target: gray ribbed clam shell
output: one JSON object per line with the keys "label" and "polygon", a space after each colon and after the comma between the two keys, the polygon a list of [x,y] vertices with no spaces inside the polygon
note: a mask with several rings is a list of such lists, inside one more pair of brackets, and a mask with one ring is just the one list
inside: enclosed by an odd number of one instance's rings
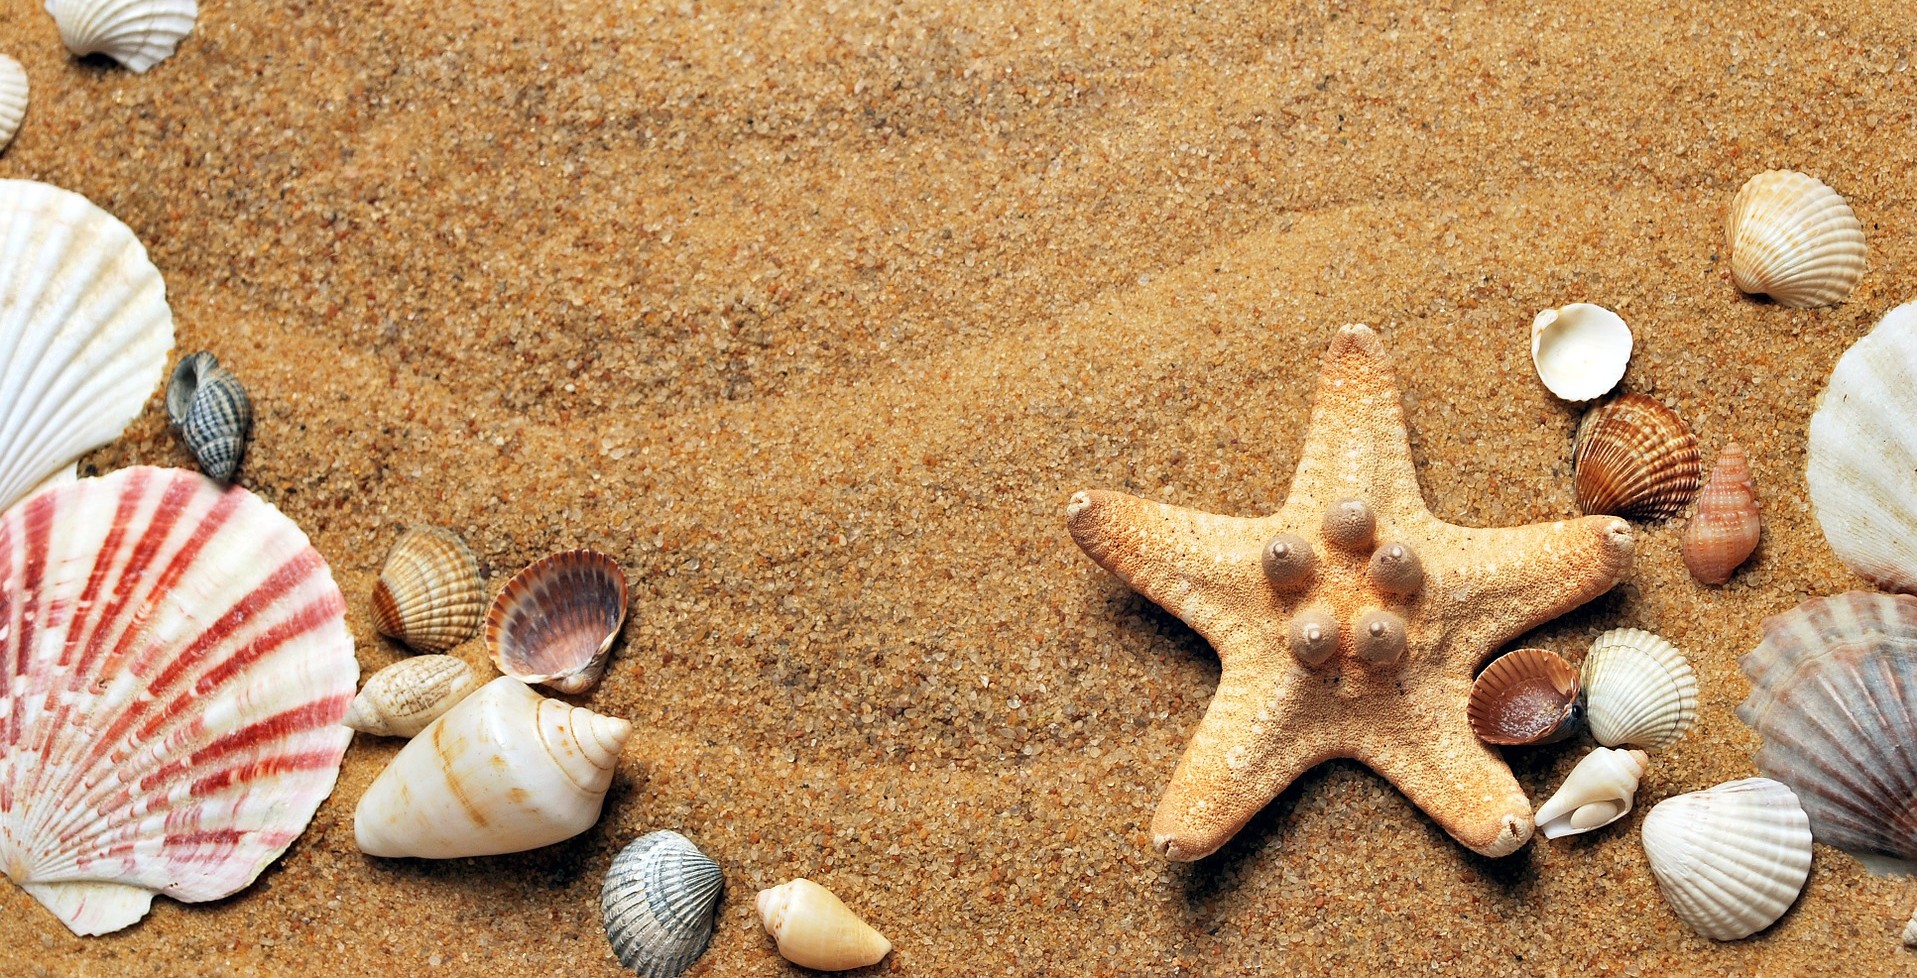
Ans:
{"label": "gray ribbed clam shell", "polygon": [[623,965],[646,978],[675,978],[691,966],[706,950],[714,930],[714,913],[725,881],[720,867],[683,836],[667,829],[649,834],[628,845],[611,863],[601,894],[604,923],[611,946]]}
{"label": "gray ribbed clam shell", "polygon": [[211,353],[202,351],[185,357],[174,370],[166,394],[167,415],[204,473],[217,481],[230,482],[237,473],[249,437],[253,416],[250,399],[236,376],[222,367]]}

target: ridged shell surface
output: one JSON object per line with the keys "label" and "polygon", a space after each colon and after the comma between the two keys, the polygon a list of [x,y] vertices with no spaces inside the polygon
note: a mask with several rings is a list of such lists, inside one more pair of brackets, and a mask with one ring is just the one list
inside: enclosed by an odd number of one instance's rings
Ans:
{"label": "ridged shell surface", "polygon": [[618,563],[605,554],[583,549],[555,554],[537,561],[515,576],[496,598],[486,616],[487,648],[501,672],[530,684],[544,684],[562,692],[575,693],[591,688],[603,674],[609,650],[623,623],[627,611],[628,583]]}
{"label": "ridged shell surface", "polygon": [[1917,861],[1917,705],[1917,597],[1856,591],[1808,601],[1763,623],[1763,641],[1738,662],[1754,687],[1737,714],[1764,739],[1755,759],[1759,770],[1795,790],[1818,840],[1858,855],[1878,870],[1888,861]]}
{"label": "ridged shell surface", "polygon": [[891,949],[891,943],[850,909],[826,887],[802,877],[758,893],[756,902],[762,925],[776,943],[781,955],[796,965],[823,971],[840,971],[877,964]]}
{"label": "ridged shell surface", "polygon": [[1467,705],[1467,719],[1477,736],[1488,743],[1503,745],[1533,744],[1549,741],[1574,718],[1579,690],[1579,671],[1553,652],[1540,649],[1519,649],[1497,658],[1475,679]]}
{"label": "ridged shell surface", "polygon": [[220,365],[215,355],[204,351],[184,357],[172,374],[165,400],[169,418],[204,473],[217,481],[230,482],[234,479],[246,448],[253,419],[251,400],[235,374]]}
{"label": "ridged shell surface", "polygon": [[662,830],[644,836],[625,847],[613,860],[602,887],[601,900],[604,924],[610,944],[622,964],[644,978],[677,978],[705,952],[714,931],[714,913],[725,881],[721,867],[676,831]]}
{"label": "ridged shell surface", "polygon": [[1764,777],[1724,783],[1707,790],[1669,798],[1653,807],[1642,823],[1642,843],[1664,898],[1678,916],[1704,936],[1721,941],[1736,940],[1767,928],[1786,912],[1798,896],[1806,880],[1812,857],[1812,837],[1807,817],[1789,787]]}
{"label": "ridged shell surface", "polygon": [[1742,447],[1733,441],[1722,450],[1707,482],[1699,494],[1697,509],[1682,538],[1682,555],[1687,568],[1698,582],[1713,585],[1723,585],[1756,548],[1761,534],[1761,514],[1751,478],[1748,458]]}
{"label": "ridged shell surface", "polygon": [[353,815],[357,846],[369,856],[453,858],[524,851],[568,839],[591,827],[598,819],[619,752],[633,730],[628,722],[543,697],[511,677],[499,677],[464,699],[408,742],[362,797]]}
{"label": "ridged shell surface", "polygon": [[29,78],[19,62],[10,57],[0,54],[0,151],[4,151],[19,130],[25,116],[29,95]]}
{"label": "ridged shell surface", "polygon": [[1917,593],[1917,482],[1910,477],[1917,468],[1917,428],[1910,419],[1917,416],[1917,302],[1892,309],[1869,334],[1856,342],[1839,359],[1810,422],[1806,476],[1815,515],[1834,552],[1855,571],[1881,588]]}
{"label": "ridged shell surface", "polygon": [[174,53],[179,43],[194,28],[198,12],[196,0],[47,0],[46,11],[54,17],[64,44],[76,56],[104,54],[135,73],[142,73]]}
{"label": "ridged shell surface", "polygon": [[189,902],[219,899],[244,888],[301,833],[334,785],[351,732],[341,725],[358,671],[341,595],[324,561],[290,519],[242,488],[223,489],[195,472],[134,467],[41,493],[0,517],[0,657],[7,679],[0,687],[0,867],[79,935],[123,929],[145,915],[156,892]]}
{"label": "ridged shell surface", "polygon": [[373,593],[373,610],[377,630],[419,651],[439,652],[463,642],[477,633],[486,611],[485,592],[477,559],[455,533],[435,526],[415,526],[404,533],[389,554]]}
{"label": "ridged shell surface", "polygon": [[1862,226],[1842,196],[1817,179],[1796,171],[1768,171],[1748,179],[1733,200],[1725,228],[1733,278],[1741,292],[1768,295],[1781,305],[1798,309],[1841,303],[1859,281],[1865,268],[1866,250]]}
{"label": "ridged shell surface", "polygon": [[355,730],[379,736],[412,737],[481,686],[481,680],[464,660],[445,655],[427,654],[402,659],[380,670],[367,680],[354,700],[343,722]]}
{"label": "ridged shell surface", "polygon": [[1696,438],[1673,410],[1649,396],[1634,393],[1623,395],[1587,412],[1579,426],[1573,450],[1577,502],[1586,515],[1611,515],[1649,521],[1671,518],[1688,506],[1700,485],[1700,458]]}
{"label": "ridged shell surface", "polygon": [[1616,821],[1632,810],[1635,793],[1648,765],[1645,752],[1620,750],[1598,747],[1581,759],[1551,798],[1538,808],[1534,819],[1538,832],[1551,839],[1587,832]]}
{"label": "ridged shell surface", "polygon": [[1581,666],[1587,725],[1597,742],[1607,747],[1632,746],[1661,750],[1676,742],[1691,726],[1697,713],[1698,687],[1694,669],[1680,650],[1659,635],[1639,629],[1623,628],[1600,633]]}
{"label": "ridged shell surface", "polygon": [[83,454],[116,438],[140,411],[163,375],[174,332],[163,281],[141,244],[126,226],[78,195],[45,184],[0,179],[0,512],[5,510]]}

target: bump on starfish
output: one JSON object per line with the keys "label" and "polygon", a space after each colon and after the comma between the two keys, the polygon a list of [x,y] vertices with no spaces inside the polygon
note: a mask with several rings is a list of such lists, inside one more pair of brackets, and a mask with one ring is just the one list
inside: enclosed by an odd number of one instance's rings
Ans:
{"label": "bump on starfish", "polygon": [[1603,515],[1510,528],[1476,529],[1446,523],[1428,512],[1418,484],[1399,395],[1383,343],[1367,326],[1341,328],[1324,357],[1310,427],[1289,494],[1278,514],[1249,518],[1217,515],[1100,490],[1078,491],[1067,506],[1067,529],[1090,558],[1190,625],[1217,650],[1222,666],[1218,689],[1166,788],[1151,825],[1155,849],[1175,861],[1212,854],[1303,771],[1332,758],[1354,758],[1388,779],[1460,843],[1485,856],[1504,856],[1528,842],[1533,830],[1531,806],[1502,758],[1471,731],[1465,710],[1475,668],[1505,642],[1606,592],[1629,571],[1634,540],[1625,521]]}

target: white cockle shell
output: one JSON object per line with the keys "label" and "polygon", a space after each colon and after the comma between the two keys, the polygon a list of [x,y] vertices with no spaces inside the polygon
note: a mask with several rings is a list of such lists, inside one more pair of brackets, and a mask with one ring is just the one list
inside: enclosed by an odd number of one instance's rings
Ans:
{"label": "white cockle shell", "polygon": [[341,725],[357,670],[341,594],[326,564],[296,525],[260,498],[183,470],[136,467],[39,493],[0,517],[0,776],[0,868],[78,934],[101,934],[128,926],[145,915],[156,892],[187,902],[219,899],[244,888],[301,833],[334,785],[351,732]]}
{"label": "white cockle shell", "polygon": [[1698,687],[1695,672],[1685,656],[1668,641],[1646,630],[1622,627],[1599,634],[1581,667],[1587,726],[1598,743],[1608,747],[1628,745],[1660,750],[1676,742],[1689,728],[1697,715]]}
{"label": "white cockle shell", "polygon": [[629,722],[542,697],[517,680],[501,676],[464,699],[408,742],[362,797],[353,816],[356,841],[361,851],[373,856],[449,858],[516,852],[556,843],[583,832],[597,821],[619,752],[633,730]]}
{"label": "white cockle shell", "polygon": [[19,130],[27,109],[29,94],[29,79],[24,69],[16,59],[0,54],[0,151],[4,151]]}
{"label": "white cockle shell", "polygon": [[705,952],[714,931],[714,913],[725,881],[720,866],[677,832],[660,830],[633,841],[614,858],[602,886],[601,899],[603,920],[609,941],[621,964],[643,978],[677,978]]}
{"label": "white cockle shell", "polygon": [[448,655],[428,654],[405,658],[380,670],[368,679],[354,700],[343,722],[355,730],[379,736],[412,737],[481,686],[480,678],[465,661]]}
{"label": "white cockle shell", "polygon": [[844,904],[834,893],[817,883],[802,877],[758,893],[756,903],[763,927],[775,941],[782,956],[796,965],[823,971],[840,971],[877,964],[891,949],[891,943]]}
{"label": "white cockle shell", "polygon": [[1864,578],[1888,590],[1917,593],[1917,484],[1909,476],[1917,467],[1917,439],[1913,439],[1910,419],[1917,414],[1917,301],[1894,308],[1840,357],[1810,420],[1806,477],[1815,515],[1831,547],[1843,561]]}
{"label": "white cockle shell", "polygon": [[1842,302],[1861,278],[1865,267],[1866,251],[1862,225],[1842,196],[1818,179],[1795,171],[1782,170],[1762,172],[1748,180],[1733,199],[1725,226],[1733,280],[1744,293],[1767,295],[1782,306],[1797,308],[1824,306]]}
{"label": "white cockle shell", "polygon": [[55,476],[84,453],[114,439],[136,417],[161,378],[173,339],[172,320],[160,274],[128,227],[78,195],[45,184],[19,180],[0,180],[0,512]]}
{"label": "white cockle shell", "polygon": [[1585,832],[1613,823],[1631,810],[1638,785],[1647,768],[1647,755],[1641,751],[1598,747],[1579,762],[1566,777],[1556,793],[1536,810],[1535,823],[1539,832],[1552,839]]}
{"label": "white cockle shell", "polygon": [[1812,857],[1812,837],[1807,817],[1789,787],[1764,777],[1723,783],[1707,790],[1671,797],[1653,807],[1642,822],[1642,842],[1651,867],[1666,900],[1678,916],[1704,936],[1722,941],[1739,939],[1769,927],[1794,904],[1807,878]]}
{"label": "white cockle shell", "polygon": [[1613,388],[1623,378],[1633,347],[1633,337],[1625,321],[1611,310],[1591,303],[1576,303],[1539,312],[1532,323],[1531,354],[1539,377],[1552,394],[1567,401],[1580,402],[1599,397]]}
{"label": "white cockle shell", "polygon": [[180,42],[194,27],[198,13],[197,0],[47,0],[45,10],[54,17],[64,44],[76,57],[103,53],[135,73],[142,73],[173,54]]}

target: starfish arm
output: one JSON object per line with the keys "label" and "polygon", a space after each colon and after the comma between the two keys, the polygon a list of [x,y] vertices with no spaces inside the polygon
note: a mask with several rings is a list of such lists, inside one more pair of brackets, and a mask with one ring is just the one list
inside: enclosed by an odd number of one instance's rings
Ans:
{"label": "starfish arm", "polygon": [[1257,620],[1242,613],[1246,602],[1273,601],[1263,580],[1259,554],[1265,541],[1257,533],[1257,520],[1216,515],[1149,501],[1118,492],[1091,490],[1075,493],[1067,507],[1067,526],[1073,538],[1094,561],[1191,626],[1221,650],[1233,632],[1256,627]]}
{"label": "starfish arm", "polygon": [[1528,841],[1534,829],[1531,805],[1503,759],[1470,730],[1462,708],[1441,712],[1428,712],[1415,720],[1416,738],[1406,739],[1412,728],[1407,726],[1390,743],[1379,743],[1356,758],[1389,780],[1455,840],[1483,856],[1496,857],[1514,852]]}
{"label": "starfish arm", "polygon": [[1368,326],[1348,324],[1337,333],[1324,356],[1306,440],[1285,505],[1320,513],[1341,498],[1361,498],[1384,509],[1378,515],[1388,521],[1421,513],[1424,507],[1411,454],[1402,403],[1383,341]]}
{"label": "starfish arm", "polygon": [[[1592,516],[1514,528],[1475,529],[1451,526],[1427,564],[1430,595],[1443,614],[1451,608],[1475,608],[1464,633],[1454,636],[1456,642],[1480,645],[1484,653],[1605,593],[1628,573],[1634,552],[1630,524],[1616,517]],[[1465,656],[1459,660],[1466,669],[1475,668],[1478,657]],[[1498,609],[1488,615],[1481,609]]]}

